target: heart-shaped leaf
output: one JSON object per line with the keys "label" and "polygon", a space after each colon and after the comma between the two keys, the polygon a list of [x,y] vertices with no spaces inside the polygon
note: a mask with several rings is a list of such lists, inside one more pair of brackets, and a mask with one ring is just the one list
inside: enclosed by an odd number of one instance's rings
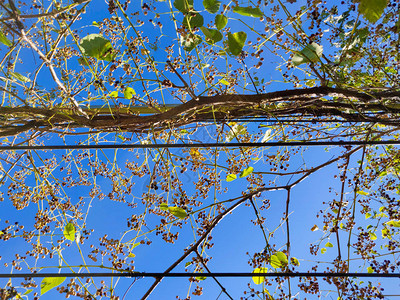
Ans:
{"label": "heart-shaped leaf", "polygon": [[254,168],[253,167],[249,167],[245,169],[244,169],[239,176],[241,178],[245,177],[251,174],[254,170]]}
{"label": "heart-shaped leaf", "polygon": [[215,24],[217,29],[220,30],[224,28],[227,24],[228,20],[226,16],[222,15],[216,15],[215,20]]}
{"label": "heart-shaped leaf", "polygon": [[231,34],[232,33],[228,33],[228,49],[229,51],[232,55],[237,56],[241,53],[244,45],[247,38],[247,34],[244,32],[238,32]]}
{"label": "heart-shaped leaf", "polygon": [[228,174],[226,178],[226,181],[229,182],[230,182],[236,179],[238,177],[234,174]]}
{"label": "heart-shaped leaf", "polygon": [[46,277],[42,280],[41,285],[41,295],[45,294],[45,293],[61,284],[65,281],[66,277]]}
{"label": "heart-shaped leaf", "polygon": [[179,207],[173,206],[175,207],[168,207],[169,212],[176,217],[180,219],[183,219],[187,217],[187,214],[185,210]]}
{"label": "heart-shaped leaf", "polygon": [[209,29],[205,27],[200,27],[201,30],[206,37],[206,42],[210,44],[213,44],[222,40],[222,34],[217,30],[213,29]]}
{"label": "heart-shaped leaf", "polygon": [[203,0],[203,5],[207,12],[214,14],[217,13],[220,7],[221,2],[216,0]]}
{"label": "heart-shaped leaf", "polygon": [[203,17],[200,13],[196,12],[190,12],[186,14],[183,20],[183,26],[187,28],[193,29],[194,28],[203,26],[204,22],[204,18]]}
{"label": "heart-shaped leaf", "polygon": [[70,223],[68,223],[64,228],[64,229],[63,233],[65,238],[71,241],[74,241],[75,239],[75,234],[76,232],[74,224]]}
{"label": "heart-shaped leaf", "polygon": [[182,13],[186,13],[192,10],[193,8],[193,0],[175,0],[173,4],[175,8],[182,12]]}
{"label": "heart-shaped leaf", "polygon": [[129,87],[126,87],[124,90],[124,97],[127,99],[132,99],[133,97],[136,93],[134,89]]}
{"label": "heart-shaped leaf", "polygon": [[[265,277],[261,276],[253,276],[252,279],[254,283],[258,285],[263,283],[265,279]],[[257,273],[255,274],[262,273],[267,273],[268,269],[267,268],[261,267],[262,268],[258,268],[254,269],[252,273]]]}
{"label": "heart-shaped leaf", "polygon": [[91,34],[81,39],[79,46],[84,56],[93,57],[99,60],[112,61],[115,57],[111,43],[111,42],[99,34]]}

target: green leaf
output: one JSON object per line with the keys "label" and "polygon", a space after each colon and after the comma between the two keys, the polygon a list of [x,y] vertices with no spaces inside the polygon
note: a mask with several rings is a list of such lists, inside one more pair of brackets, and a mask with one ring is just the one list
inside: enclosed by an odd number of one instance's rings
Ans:
{"label": "green leaf", "polygon": [[375,270],[371,267],[368,267],[367,270],[368,273],[373,273],[374,271]]}
{"label": "green leaf", "polygon": [[236,179],[238,177],[234,174],[228,174],[226,178],[226,181],[229,182],[230,182]]}
{"label": "green leaf", "polygon": [[329,242],[328,241],[325,245],[325,247],[327,247],[332,248],[333,246],[333,244]]}
{"label": "green leaf", "polygon": [[161,203],[160,205],[160,209],[166,211],[168,211],[168,204],[166,203]]}
{"label": "green leaf", "polygon": [[288,263],[287,255],[282,252],[276,252],[275,254],[270,257],[270,263],[272,267],[276,269],[276,268],[280,268],[285,267]]}
{"label": "green leaf", "polygon": [[222,40],[222,34],[217,30],[213,29],[209,29],[205,27],[200,27],[201,30],[206,37],[206,42],[210,44],[213,44]]}
{"label": "green leaf", "polygon": [[111,43],[111,42],[99,34],[91,34],[81,39],[79,47],[83,54],[84,55],[89,57],[93,57],[99,60],[112,61],[115,57]]}
{"label": "green leaf", "polygon": [[323,47],[314,42],[305,47],[302,51],[295,54],[292,59],[293,66],[297,66],[304,63],[308,63],[312,62],[313,63],[317,62],[322,55],[323,49]]}
{"label": "green leaf", "polygon": [[232,55],[237,56],[241,53],[244,45],[247,38],[247,34],[246,33],[241,31],[242,32],[237,32],[233,34],[229,33],[228,34],[228,47],[229,51]]}
{"label": "green leaf", "polygon": [[179,10],[180,12],[185,13],[186,13],[192,10],[193,8],[193,0],[175,0],[173,4],[175,8]]}
{"label": "green leaf", "polygon": [[295,266],[299,266],[300,264],[299,260],[297,258],[293,257],[291,259],[291,264]]}
{"label": "green leaf", "polygon": [[10,47],[11,45],[12,47],[12,42],[3,34],[4,33],[0,31],[0,42],[5,45]]}
{"label": "green leaf", "polygon": [[11,72],[10,70],[9,74],[14,78],[22,82],[29,82],[32,81],[28,78],[19,73],[15,72]]}
{"label": "green leaf", "polygon": [[187,217],[187,212],[183,209],[179,207],[173,206],[175,207],[168,207],[169,212],[176,217],[180,219],[183,219]]}
{"label": "green leaf", "polygon": [[61,284],[65,281],[66,277],[46,277],[42,280],[41,285],[41,295],[45,294],[45,293]]}
{"label": "green leaf", "polygon": [[183,25],[184,27],[193,29],[194,28],[203,26],[204,22],[204,19],[202,15],[198,12],[191,12],[187,14],[186,14],[183,20]]}
{"label": "green leaf", "polygon": [[119,96],[118,91],[113,91],[109,93],[108,96],[110,97],[117,98]]}
{"label": "green leaf", "polygon": [[135,94],[136,96],[136,93],[134,89],[129,87],[126,87],[124,90],[124,97],[127,99],[132,99]]}
{"label": "green leaf", "polygon": [[388,4],[388,0],[360,0],[359,3],[360,1],[358,8],[359,13],[363,15],[365,19],[369,21],[370,23],[374,23],[378,20],[379,20]]}
{"label": "green leaf", "polygon": [[244,169],[239,176],[239,178],[242,178],[247,176],[251,174],[254,170],[254,168],[253,167],[249,167],[245,169]]}
{"label": "green leaf", "polygon": [[227,24],[228,20],[226,16],[222,15],[216,15],[215,20],[215,24],[217,29],[220,30],[224,28]]}
{"label": "green leaf", "polygon": [[184,37],[181,37],[181,41],[182,45],[184,48],[184,50],[189,52],[191,51],[198,45],[202,42],[202,38],[199,35],[189,34]]}
{"label": "green leaf", "polygon": [[263,16],[262,12],[261,11],[257,6],[256,8],[250,7],[244,7],[236,6],[233,8],[233,12],[245,16],[247,16],[259,18]]}
{"label": "green leaf", "polygon": [[75,240],[75,234],[76,232],[74,224],[70,223],[68,223],[64,228],[63,235],[64,233],[64,237],[68,240],[73,241]]}
{"label": "green leaf", "polygon": [[221,2],[216,0],[203,0],[203,5],[206,11],[207,11],[212,14],[213,14],[217,13],[220,7]]}
{"label": "green leaf", "polygon": [[[265,279],[265,277],[263,276],[256,276],[252,277],[253,282],[258,285],[263,283]],[[252,273],[257,273],[255,274],[263,273],[267,273],[268,271],[268,269],[263,267],[259,268],[254,269]]]}

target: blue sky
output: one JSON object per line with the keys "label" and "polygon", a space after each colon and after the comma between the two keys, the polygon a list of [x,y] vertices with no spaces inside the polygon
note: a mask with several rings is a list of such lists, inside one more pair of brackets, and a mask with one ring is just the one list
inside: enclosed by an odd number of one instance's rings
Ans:
{"label": "blue sky", "polygon": [[[95,243],[106,234],[110,238],[121,239],[129,217],[144,212],[146,208],[141,199],[143,193],[149,190],[150,178],[133,176],[126,167],[126,162],[136,162],[140,163],[148,157],[147,167],[153,168],[157,159],[155,155],[156,151],[140,150],[136,152],[104,150],[86,152],[98,157],[98,162],[117,161],[123,175],[118,180],[126,178],[133,184],[132,191],[125,197],[126,203],[111,201],[106,195],[112,191],[111,179],[91,173],[94,169],[89,167],[89,173],[94,176],[105,197],[91,199],[89,194],[92,186],[65,187],[66,194],[63,201],[69,198],[72,204],[82,203],[83,211],[89,211],[85,226],[96,229],[81,248],[86,255],[90,252],[89,245]],[[317,264],[322,272],[326,266],[322,261],[332,261],[337,255],[336,248],[329,248],[323,256],[319,255],[317,259],[309,254],[309,245],[318,241],[322,235],[321,230],[311,231],[312,226],[323,227],[322,220],[314,218],[320,209],[327,209],[321,203],[337,198],[334,192],[340,192],[340,181],[332,176],[339,171],[335,163],[310,176],[291,191],[290,217],[291,255],[299,259],[301,265],[295,270],[304,271]],[[206,253],[213,258],[207,266],[214,272],[252,272],[252,267],[247,264],[251,255],[263,250],[266,245],[259,227],[252,224],[251,220],[255,220],[254,210],[248,203],[239,207],[219,224],[213,232],[214,247]],[[153,232],[134,240],[141,232],[129,231],[123,241],[130,240],[134,243],[140,240],[151,241],[151,245],[139,245],[132,252],[136,255],[132,260],[136,271],[153,272],[162,272],[178,258],[193,240],[194,231],[187,219],[179,230],[179,239],[173,244],[166,243]],[[264,225],[268,233],[275,230],[272,241],[278,250],[285,249],[286,237],[285,225],[281,227],[286,198],[286,191],[264,192],[260,199],[269,199],[271,207],[261,213],[267,219]],[[158,49],[150,52],[156,62],[165,62],[168,54],[162,49],[172,41],[176,52],[187,58],[187,53],[180,49],[175,28],[165,12],[168,2],[156,2],[161,21],[165,23],[162,30],[164,36],[159,39]],[[5,227],[4,220],[10,220],[10,224],[22,220],[26,229],[32,229],[39,204],[47,208],[47,203],[31,204],[23,210],[16,210],[5,196],[5,201],[0,202],[0,226]],[[92,24],[110,16],[105,1],[93,0],[82,19],[74,24],[80,39],[91,33],[99,33],[99,28]],[[318,165],[340,154],[343,149],[337,148],[326,150],[322,148],[310,148],[291,158],[288,169],[295,172],[306,163],[307,167]],[[268,82],[267,91],[281,90],[293,87],[291,83],[284,83],[276,68],[283,62],[268,52],[263,67],[254,74],[254,68],[249,73]],[[149,299],[174,299],[177,294],[182,298],[193,291],[195,283],[190,290],[188,279],[164,279]],[[248,178],[239,178],[232,182],[222,182],[227,191],[213,195],[211,191],[206,199],[197,199],[205,205],[234,198],[251,189]],[[241,297],[248,284],[252,287],[262,289],[249,278],[221,278],[221,283],[235,299]],[[24,64],[17,71],[31,78],[41,58],[28,49],[24,49],[20,54]],[[1,263],[11,260],[17,249],[24,253],[25,242],[21,239],[13,239],[1,245]],[[181,162],[176,161],[176,170],[183,183],[183,188],[190,196],[195,192],[193,182],[201,175],[191,171],[179,174]],[[244,30],[245,25],[260,30],[257,19],[246,17],[236,20],[237,16],[230,14],[229,26],[234,30]],[[227,299],[225,295],[218,297],[221,289],[209,278],[198,284],[204,287],[203,299]],[[139,299],[151,284],[152,279],[139,279],[127,293],[127,299]],[[265,149],[259,161],[254,160],[248,165],[254,167],[254,173],[268,171],[268,156],[276,152],[275,148]],[[64,247],[63,254],[69,265],[81,265],[82,261],[77,245],[73,243],[70,247]],[[147,16],[144,25],[137,28],[149,36],[149,42],[154,43],[159,35]],[[233,58],[227,59],[234,67],[227,67],[225,58],[221,56],[215,66],[228,74],[240,66]],[[37,83],[48,90],[54,87],[48,71],[42,70]],[[38,260],[37,267],[53,266],[42,271],[57,271],[58,259],[56,254],[52,260]],[[209,138],[206,130],[213,133],[217,130],[212,124],[206,129],[200,129],[190,138],[204,141]],[[129,79],[124,75],[120,75],[141,97],[145,98],[143,90],[136,78]],[[152,230],[160,222],[161,216],[149,215],[146,225],[142,227],[144,232]],[[99,97],[90,104],[102,105],[104,100],[100,95],[113,91],[113,86],[105,84],[107,91],[95,90],[90,91]],[[116,292],[121,297],[128,288],[132,279],[124,278],[119,280]],[[70,215],[59,214],[57,218],[66,222],[72,220],[79,232],[83,222]],[[256,123],[248,123],[247,132],[264,134],[267,129]],[[53,173],[55,183],[69,174],[58,169],[66,164],[63,160]],[[57,134],[51,134],[43,140],[43,144],[55,144],[64,142]],[[71,161],[74,180],[79,177],[75,166],[80,160],[85,168],[89,159],[76,157],[76,161]],[[388,280],[385,284],[385,292],[390,294],[398,289],[398,282]],[[86,135],[65,137],[66,143],[86,142]],[[188,82],[195,81],[200,92],[206,87],[200,79],[182,75]],[[67,61],[71,69],[82,69],[75,56]],[[108,139],[110,143],[122,141],[117,135],[96,136],[100,139]],[[51,157],[53,153],[30,154],[34,161]],[[254,89],[247,77],[248,85],[244,88],[237,88],[238,92],[253,93]],[[171,194],[152,190],[151,192],[166,199],[172,205]],[[52,227],[54,240],[62,236],[62,226],[58,224],[58,228]],[[351,264],[351,272],[366,272],[366,266]],[[286,177],[276,181],[276,185],[283,185],[300,177]],[[337,299],[337,294],[327,290],[320,295],[328,299]],[[164,91],[165,103],[180,103],[168,93]],[[58,294],[53,289],[40,299],[54,299]],[[126,13],[137,10],[144,2],[135,1]],[[27,184],[34,186],[37,179],[32,172],[27,178]],[[221,154],[217,163],[226,167],[227,154]],[[192,255],[173,271],[182,272]],[[360,153],[352,158],[351,167],[356,168]],[[335,244],[335,238],[333,234],[330,239],[323,239],[321,247],[328,242]],[[289,6],[294,11],[305,2],[300,1]],[[343,252],[347,239],[347,234],[342,234],[341,239]],[[184,156],[183,150],[170,150],[173,155]],[[1,273],[10,272],[11,267],[0,266]],[[211,22],[213,16],[205,12],[206,24]],[[67,153],[61,151],[54,154],[58,160]],[[174,84],[182,84],[176,76],[170,76]],[[264,182],[274,181],[274,176],[264,176]],[[218,171],[223,181],[226,174],[221,167]],[[153,95],[159,102],[162,94],[154,91]],[[44,245],[49,245],[51,237],[43,237]],[[84,92],[76,98],[81,101],[88,95]],[[101,264],[84,257],[87,264]],[[202,9],[201,3],[195,0],[195,9]],[[145,72],[143,76],[154,79],[154,74]],[[268,288],[271,294],[275,291],[275,284]],[[331,50],[328,44],[323,44],[328,54]],[[77,48],[71,40],[67,40],[67,44]],[[283,53],[283,58],[288,59],[291,54]],[[171,232],[177,232],[178,228],[171,226]],[[127,99],[117,99],[124,103],[128,103]],[[109,261],[104,261],[104,266],[110,266]],[[27,259],[32,267],[35,261]],[[251,57],[244,60],[250,65]],[[137,207],[130,207],[129,203],[135,203]],[[303,74],[298,69],[293,74]],[[131,29],[128,35],[135,36]],[[92,268],[92,272],[103,270]],[[252,51],[246,45],[245,51]],[[354,195],[350,193],[346,197],[350,198]],[[7,194],[4,185],[2,192]],[[182,19],[182,13],[176,17]],[[249,33],[249,39],[255,38]],[[135,135],[132,142],[137,142]],[[193,225],[195,220],[190,216]],[[99,64],[105,66],[106,61]],[[189,271],[195,270],[188,266]],[[274,270],[267,264],[268,269]]]}

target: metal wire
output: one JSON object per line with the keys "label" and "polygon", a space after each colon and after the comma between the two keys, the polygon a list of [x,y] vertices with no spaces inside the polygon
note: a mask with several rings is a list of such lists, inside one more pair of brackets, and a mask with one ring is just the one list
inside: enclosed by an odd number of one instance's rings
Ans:
{"label": "metal wire", "polygon": [[11,146],[0,146],[0,151],[19,150],[65,150],[96,149],[147,149],[151,148],[155,149],[166,148],[211,148],[230,147],[228,148],[237,147],[273,147],[284,146],[288,147],[301,146],[348,146],[371,145],[400,145],[400,140],[387,140],[385,141],[302,141],[280,142],[274,142],[254,143],[250,142],[242,143],[238,142],[232,143],[194,143],[188,144],[182,143],[172,144],[168,143],[158,144],[134,144],[94,145],[41,145],[31,146],[27,145]]}
{"label": "metal wire", "polygon": [[383,278],[400,278],[400,273],[327,273],[317,272],[313,273],[301,272],[295,273],[291,272],[263,273],[235,272],[224,272],[202,273],[197,272],[189,273],[164,273],[130,272],[112,273],[108,272],[106,273],[24,273],[4,274],[0,274],[0,278],[31,278],[54,277],[69,277],[67,278],[76,277],[82,278],[95,277],[151,277],[155,278],[170,277],[181,277],[185,278],[192,277],[359,277],[374,278],[378,277]]}

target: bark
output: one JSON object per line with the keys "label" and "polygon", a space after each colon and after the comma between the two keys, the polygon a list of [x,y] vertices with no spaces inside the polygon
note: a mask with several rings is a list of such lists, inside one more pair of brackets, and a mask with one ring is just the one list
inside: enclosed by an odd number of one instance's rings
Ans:
{"label": "bark", "polygon": [[107,113],[100,113],[93,109],[85,109],[85,113],[90,117],[80,115],[75,108],[69,109],[56,107],[52,108],[25,107],[0,107],[0,113],[3,117],[1,121],[0,136],[13,135],[30,130],[51,131],[55,129],[67,130],[71,128],[87,128],[103,131],[119,131],[142,132],[150,130],[156,131],[168,128],[173,128],[201,121],[212,120],[221,122],[240,117],[261,117],[266,121],[280,118],[313,118],[320,121],[333,116],[339,117],[349,121],[362,122],[366,121],[395,126],[400,125],[398,115],[400,111],[400,91],[369,93],[346,89],[321,86],[312,88],[287,90],[255,95],[227,95],[201,96],[198,101],[194,100],[172,107],[159,107],[159,113],[145,114],[126,109],[115,110]]}

